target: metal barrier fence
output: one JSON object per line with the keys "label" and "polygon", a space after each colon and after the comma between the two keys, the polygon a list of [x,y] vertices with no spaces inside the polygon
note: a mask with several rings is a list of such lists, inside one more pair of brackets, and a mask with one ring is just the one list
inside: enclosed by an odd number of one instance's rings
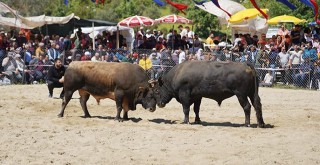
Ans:
{"label": "metal barrier fence", "polygon": [[[270,53],[265,56],[250,56],[250,52],[245,53],[231,50],[227,51],[223,50],[203,51],[199,50],[195,53],[190,53],[186,52],[185,60],[199,60],[222,61],[247,62],[252,63],[255,67],[259,77],[261,86],[272,86],[275,84],[282,84],[288,86],[294,86],[302,88],[319,89],[320,77],[320,66],[312,63],[306,64],[307,62],[302,59],[300,63],[288,66],[288,61],[285,66],[277,54],[275,57],[269,57]],[[70,61],[76,61],[85,60],[87,55],[89,60],[97,53],[100,57],[104,57],[103,60],[107,62],[113,62],[114,59],[119,60],[119,58],[131,58],[136,60],[128,61],[137,63],[142,54],[146,54],[150,59],[154,56],[161,60],[160,62],[153,65],[153,69],[147,72],[150,78],[157,78],[167,73],[171,68],[179,63],[179,52],[176,50],[165,50],[160,52],[158,51],[142,49],[132,50],[132,52],[128,52],[125,50],[120,49],[118,50],[72,50],[61,53],[61,58],[64,64],[68,65]],[[45,82],[47,69],[53,63],[40,65],[36,64],[29,65],[24,69],[28,72],[21,71],[19,76],[14,74],[10,75],[6,74],[3,69],[0,75],[0,84],[6,84],[10,81],[11,84],[20,83]],[[0,60],[1,64],[6,57],[6,56],[1,56]]]}

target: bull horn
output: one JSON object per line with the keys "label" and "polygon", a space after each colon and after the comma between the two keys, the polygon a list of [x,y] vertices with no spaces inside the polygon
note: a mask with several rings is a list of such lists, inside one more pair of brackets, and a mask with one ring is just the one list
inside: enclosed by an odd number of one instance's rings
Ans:
{"label": "bull horn", "polygon": [[158,82],[156,81],[158,80],[151,79],[147,82],[151,84]]}

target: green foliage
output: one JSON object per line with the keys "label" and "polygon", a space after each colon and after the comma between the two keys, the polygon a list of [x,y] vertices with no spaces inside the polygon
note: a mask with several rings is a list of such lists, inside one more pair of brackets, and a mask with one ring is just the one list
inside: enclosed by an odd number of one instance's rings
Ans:
{"label": "green foliage", "polygon": [[[63,5],[63,0],[0,0],[15,9],[18,10],[21,15],[26,16],[35,16],[45,14],[51,16],[64,16],[73,13],[81,18],[88,19],[99,19],[113,22],[117,22],[127,17],[135,15],[140,15],[147,16],[151,18],[158,18],[165,15],[172,14],[183,14],[169,4],[164,7],[157,6],[152,0],[106,0],[105,5],[97,5],[90,0],[69,0],[69,5],[67,6]],[[210,30],[219,30],[222,28],[227,29],[219,25],[217,17],[202,10],[197,8],[191,0],[175,0],[173,1],[189,5],[189,7],[186,11],[187,15],[184,16],[194,21],[194,31],[200,35],[203,38],[208,36]],[[298,0],[288,0],[298,7],[293,11],[286,6],[274,0],[257,0],[257,2],[260,7],[269,9],[269,18],[280,15],[286,14],[295,16],[299,18],[305,19],[309,22],[314,21],[314,16],[313,9],[303,4]],[[152,27],[160,30],[167,31],[172,28],[172,24],[164,24]],[[249,9],[253,7],[249,0],[233,0],[240,3]],[[320,0],[316,1],[320,4]]]}
{"label": "green foliage", "polygon": [[217,30],[219,26],[218,20],[216,16],[213,15],[198,8],[192,3],[189,7],[187,11],[187,18],[193,20],[194,24],[194,31],[199,34],[200,37],[202,38],[206,38],[209,34],[211,30]]}

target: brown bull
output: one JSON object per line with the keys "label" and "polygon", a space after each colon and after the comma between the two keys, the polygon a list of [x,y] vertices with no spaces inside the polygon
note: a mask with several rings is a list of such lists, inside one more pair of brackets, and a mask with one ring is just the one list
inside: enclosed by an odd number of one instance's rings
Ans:
{"label": "brown bull", "polygon": [[148,76],[142,68],[137,65],[129,63],[117,63],[95,62],[72,62],[66,70],[64,78],[64,86],[65,94],[60,114],[58,116],[63,118],[64,111],[74,92],[78,89],[80,96],[80,103],[86,117],[90,117],[86,103],[91,94],[97,101],[99,103],[100,99],[109,98],[116,101],[117,113],[115,120],[120,120],[120,114],[123,108],[124,110],[123,119],[128,120],[128,110],[136,110],[136,105],[141,104],[146,109],[148,109],[153,112],[156,108],[156,101],[153,96],[152,90],[148,81]]}

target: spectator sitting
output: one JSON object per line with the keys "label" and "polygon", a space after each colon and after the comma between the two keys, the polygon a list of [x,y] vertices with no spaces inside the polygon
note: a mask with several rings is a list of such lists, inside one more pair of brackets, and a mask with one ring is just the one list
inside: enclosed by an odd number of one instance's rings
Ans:
{"label": "spectator sitting", "polygon": [[154,57],[152,56],[156,56],[157,59],[160,59],[161,58],[161,54],[155,49],[157,48],[153,48],[152,51],[152,52],[149,57],[151,59]]}
{"label": "spectator sitting", "polygon": [[87,51],[83,54],[85,55],[81,57],[81,61],[90,61],[91,59],[91,53],[88,51]]}
{"label": "spectator sitting", "polygon": [[[49,98],[52,98],[53,94],[53,89],[55,88],[59,88],[63,87],[64,78],[63,77],[65,72],[65,68],[62,64],[62,63],[61,59],[58,58],[54,60],[54,65],[49,68],[47,82],[49,93]],[[64,90],[63,88],[60,94],[60,98],[63,99],[64,95]]]}
{"label": "spectator sitting", "polygon": [[22,77],[18,69],[18,66],[15,59],[14,60],[15,53],[13,52],[8,52],[8,53],[7,57],[3,59],[2,64],[2,66],[4,70],[3,74],[7,75],[10,79],[12,83],[16,83],[21,81],[22,79]]}
{"label": "spectator sitting", "polygon": [[21,58],[21,55],[20,54],[16,54],[15,57],[15,58],[17,65],[18,70],[22,76],[23,78],[23,83],[31,84],[30,83],[30,73],[31,71],[27,69],[27,67],[24,62]]}
{"label": "spectator sitting", "polygon": [[45,73],[44,60],[46,55],[42,54],[39,58],[35,58],[30,61],[31,71],[32,69],[31,74],[31,78],[34,80],[32,81],[37,81],[39,82],[45,80],[46,75]]}
{"label": "spectator sitting", "polygon": [[91,58],[91,62],[92,61],[96,62],[101,61],[100,55],[99,52],[94,53],[96,54]]}
{"label": "spectator sitting", "polygon": [[263,81],[260,83],[260,86],[266,87],[264,86],[268,87],[271,87],[273,84],[273,78],[272,73],[269,69],[267,74],[266,72],[266,74]]}

